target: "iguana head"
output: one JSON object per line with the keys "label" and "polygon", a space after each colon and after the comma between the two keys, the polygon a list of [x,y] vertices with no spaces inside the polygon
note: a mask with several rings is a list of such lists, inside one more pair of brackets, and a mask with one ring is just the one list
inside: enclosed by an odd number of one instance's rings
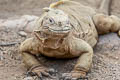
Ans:
{"label": "iguana head", "polygon": [[45,10],[46,12],[40,23],[40,28],[38,29],[44,33],[52,35],[65,35],[69,33],[72,28],[72,25],[71,27],[70,22],[67,14],[66,14],[61,10],[56,9],[46,8]]}

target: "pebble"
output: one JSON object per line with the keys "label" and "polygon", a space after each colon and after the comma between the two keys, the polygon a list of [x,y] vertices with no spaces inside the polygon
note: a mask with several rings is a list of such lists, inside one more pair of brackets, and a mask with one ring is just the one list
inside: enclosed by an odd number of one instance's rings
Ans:
{"label": "pebble", "polygon": [[5,65],[3,63],[1,60],[0,62],[0,67]]}
{"label": "pebble", "polygon": [[114,47],[115,50],[119,49],[119,47],[115,46],[117,47]]}
{"label": "pebble", "polygon": [[23,31],[19,31],[18,34],[23,37],[26,37],[27,35],[27,33]]}
{"label": "pebble", "polygon": [[22,80],[33,80],[33,78],[31,77],[27,77]]}

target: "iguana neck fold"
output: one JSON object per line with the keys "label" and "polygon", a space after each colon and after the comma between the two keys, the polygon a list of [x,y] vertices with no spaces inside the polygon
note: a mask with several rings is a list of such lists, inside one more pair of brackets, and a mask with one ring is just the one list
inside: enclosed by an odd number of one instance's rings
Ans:
{"label": "iguana neck fold", "polygon": [[37,39],[41,42],[43,47],[48,48],[56,49],[60,47],[64,40],[64,37],[66,36],[58,36],[54,37],[50,35],[44,34],[40,34],[36,32],[34,32],[35,35]]}

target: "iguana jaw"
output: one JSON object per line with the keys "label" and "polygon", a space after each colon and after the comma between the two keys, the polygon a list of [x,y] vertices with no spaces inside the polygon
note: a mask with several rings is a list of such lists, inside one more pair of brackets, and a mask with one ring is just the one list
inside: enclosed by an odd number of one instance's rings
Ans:
{"label": "iguana jaw", "polygon": [[69,34],[68,30],[65,30],[63,34],[63,30],[58,32],[58,29],[56,32],[55,30],[53,31],[46,30],[48,31],[34,31],[35,35],[36,34],[41,38],[47,39],[50,38],[55,38],[53,39],[57,38],[55,39],[59,38],[63,38],[67,37],[68,33]]}
{"label": "iguana jaw", "polygon": [[60,30],[56,29],[49,28],[50,31],[56,34],[65,34],[69,32],[71,30],[69,29],[58,29]]}

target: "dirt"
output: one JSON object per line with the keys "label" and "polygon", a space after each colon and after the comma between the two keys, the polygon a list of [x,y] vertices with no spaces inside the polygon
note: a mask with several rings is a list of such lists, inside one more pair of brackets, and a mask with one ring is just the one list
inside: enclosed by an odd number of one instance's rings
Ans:
{"label": "dirt", "polygon": [[[94,49],[93,66],[87,76],[88,78],[88,80],[120,80],[120,39],[116,33],[112,33],[104,35],[103,35],[99,37],[99,41],[97,45],[96,45]],[[1,43],[3,44],[15,42],[18,44],[7,46],[0,46],[0,80],[35,80],[31,77],[27,77],[26,73],[27,69],[25,68],[20,54],[19,53],[19,48],[20,42],[24,41],[26,38],[30,37],[30,33],[27,37],[23,37],[18,34],[18,30],[16,29],[14,30],[3,28],[0,31],[0,45]],[[49,5],[52,2],[56,0],[0,0],[0,18],[2,19],[6,19],[12,17],[18,17],[22,15],[28,14],[29,15],[35,15],[40,16],[42,12],[42,8]],[[57,78],[54,80],[59,80],[58,78],[60,77],[62,73],[69,72],[73,67],[77,59],[67,60],[62,60],[50,59],[45,57],[41,57],[40,59],[47,67],[56,69],[58,71],[56,75]],[[114,0],[112,1],[111,10],[111,14],[113,14],[117,16],[120,16],[120,1],[118,0]],[[90,6],[94,8],[98,8],[100,4],[101,0],[76,0],[78,1],[85,5]],[[46,78],[42,79],[44,80]]]}

